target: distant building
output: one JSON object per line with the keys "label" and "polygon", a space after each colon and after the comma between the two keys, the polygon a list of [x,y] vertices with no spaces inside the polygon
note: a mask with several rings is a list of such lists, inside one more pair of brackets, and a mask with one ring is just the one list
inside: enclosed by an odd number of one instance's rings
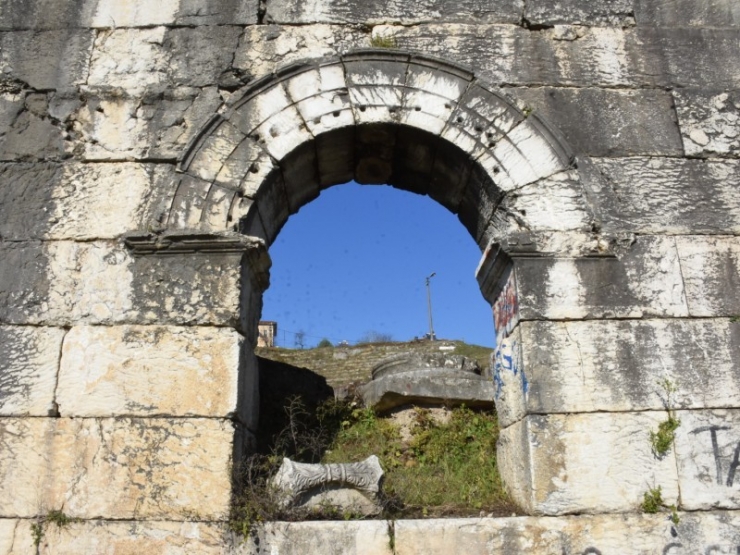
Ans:
{"label": "distant building", "polygon": [[260,321],[258,324],[258,336],[257,347],[275,347],[275,339],[277,335],[277,322],[273,321]]}

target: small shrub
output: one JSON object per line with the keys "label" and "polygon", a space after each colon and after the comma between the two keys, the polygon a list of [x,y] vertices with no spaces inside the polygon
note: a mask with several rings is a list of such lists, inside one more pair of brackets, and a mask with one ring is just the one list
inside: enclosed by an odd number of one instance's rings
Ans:
{"label": "small shrub", "polygon": [[332,343],[329,339],[325,338],[324,338],[318,343],[317,347],[319,348],[323,348],[330,347],[328,348],[334,347]]}
{"label": "small shrub", "polygon": [[657,486],[656,488],[652,488],[645,492],[641,506],[642,511],[647,514],[654,514],[658,513],[663,505],[662,492],[661,486]]}
{"label": "small shrub", "polygon": [[665,456],[673,444],[675,437],[675,431],[680,425],[680,421],[670,414],[667,420],[659,424],[657,432],[650,431],[650,440],[653,451],[657,457],[661,457]]}

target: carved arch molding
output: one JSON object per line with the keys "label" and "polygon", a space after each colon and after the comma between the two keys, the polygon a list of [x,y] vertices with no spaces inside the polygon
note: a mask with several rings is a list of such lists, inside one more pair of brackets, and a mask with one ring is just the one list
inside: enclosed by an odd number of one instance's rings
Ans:
{"label": "carved arch molding", "polygon": [[269,246],[290,215],[317,196],[326,187],[354,180],[362,184],[385,184],[428,195],[455,213],[482,249],[506,224],[499,208],[508,194],[570,168],[574,155],[561,136],[537,116],[518,109],[515,103],[459,65],[413,53],[377,49],[356,51],[334,58],[295,63],[248,85],[230,99],[192,141],[180,161],[169,208],[160,215],[159,225],[169,230],[197,230],[207,233],[234,231],[262,238]]}

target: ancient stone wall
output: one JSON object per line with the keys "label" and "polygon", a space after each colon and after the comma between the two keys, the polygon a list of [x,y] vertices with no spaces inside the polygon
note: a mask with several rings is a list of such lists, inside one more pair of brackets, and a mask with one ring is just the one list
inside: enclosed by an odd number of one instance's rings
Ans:
{"label": "ancient stone wall", "polygon": [[[474,553],[735,553],[738,548],[740,421],[740,126],[740,8],[735,0],[424,0],[420,2],[327,0],[0,0],[0,553],[217,553],[282,552],[402,553],[463,551]],[[484,253],[477,273],[483,295],[493,306],[498,343],[494,375],[502,424],[501,471],[515,500],[533,517],[499,520],[277,524],[259,530],[260,543],[239,544],[227,532],[232,467],[258,425],[255,346],[262,291],[268,286],[269,246],[289,216],[326,187],[351,180],[392,185],[428,195],[455,213]],[[677,505],[681,522],[637,514],[643,493],[660,485],[665,501]],[[675,441],[665,456],[655,456],[649,439],[670,409],[680,421]],[[80,520],[62,528],[37,525],[54,510]]]}

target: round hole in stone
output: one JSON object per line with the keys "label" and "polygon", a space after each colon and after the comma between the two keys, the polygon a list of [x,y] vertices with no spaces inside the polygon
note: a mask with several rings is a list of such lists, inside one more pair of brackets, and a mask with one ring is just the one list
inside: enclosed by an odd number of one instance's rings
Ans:
{"label": "round hole in stone", "polygon": [[496,174],[498,174],[500,172],[500,168],[496,166],[493,169],[493,173]]}
{"label": "round hole in stone", "polygon": [[322,118],[318,117],[313,120],[313,122],[316,126],[317,125],[321,123],[321,119]]}
{"label": "round hole in stone", "polygon": [[493,141],[491,141],[488,145],[489,148],[492,148],[497,144]]}
{"label": "round hole in stone", "polygon": [[360,105],[360,107],[359,108],[361,112],[365,112],[367,107],[364,105]]}
{"label": "round hole in stone", "polygon": [[334,111],[333,113],[333,117],[337,118],[338,116],[339,118],[340,112],[341,111]]}
{"label": "round hole in stone", "polygon": [[482,132],[483,128],[481,126],[477,125],[474,128],[476,132]]}
{"label": "round hole in stone", "polygon": [[464,120],[465,119],[461,116],[458,116],[456,119],[456,120],[458,123],[462,123]]}
{"label": "round hole in stone", "polygon": [[258,173],[259,171],[259,165],[255,163],[252,163],[250,166],[249,171],[254,174]]}
{"label": "round hole in stone", "polygon": [[419,111],[421,111],[421,107],[419,106],[417,106],[413,109],[418,112]]}

